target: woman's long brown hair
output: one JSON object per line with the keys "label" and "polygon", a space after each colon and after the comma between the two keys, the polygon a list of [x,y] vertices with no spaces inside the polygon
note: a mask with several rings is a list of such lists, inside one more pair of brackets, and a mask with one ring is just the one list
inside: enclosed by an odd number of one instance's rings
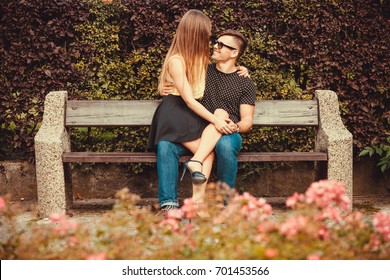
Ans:
{"label": "woman's long brown hair", "polygon": [[161,92],[164,82],[165,84],[168,70],[168,62],[173,55],[179,55],[183,57],[185,65],[186,76],[192,88],[195,89],[195,83],[198,81],[202,71],[206,71],[206,68],[209,63],[210,51],[211,21],[205,14],[198,10],[192,9],[187,12],[182,18],[179,24],[163,65],[159,80],[159,91]]}

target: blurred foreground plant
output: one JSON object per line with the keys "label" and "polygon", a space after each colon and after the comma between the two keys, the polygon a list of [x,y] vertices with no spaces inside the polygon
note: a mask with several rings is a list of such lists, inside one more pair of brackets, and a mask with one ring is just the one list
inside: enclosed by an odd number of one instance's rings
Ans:
{"label": "blurred foreground plant", "polygon": [[344,193],[344,186],[339,183],[323,180],[312,184],[304,194],[295,194],[287,199],[286,206],[292,209],[273,215],[272,208],[263,198],[256,198],[247,193],[241,195],[234,193],[222,184],[209,184],[205,204],[197,205],[190,199],[186,199],[179,210],[169,212],[165,218],[157,217],[149,206],[140,207],[136,205],[140,198],[123,189],[116,194],[117,201],[112,210],[103,215],[93,223],[87,222],[78,222],[63,215],[52,213],[49,224],[33,224],[22,230],[16,230],[16,213],[8,199],[0,197],[0,219],[2,235],[0,239],[0,259],[7,259],[390,259],[390,213],[377,213],[370,218],[358,211],[349,212],[349,202]]}

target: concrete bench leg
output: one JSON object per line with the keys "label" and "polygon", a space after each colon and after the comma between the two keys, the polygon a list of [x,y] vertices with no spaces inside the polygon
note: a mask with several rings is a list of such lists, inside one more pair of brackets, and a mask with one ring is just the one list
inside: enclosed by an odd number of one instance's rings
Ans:
{"label": "concrete bench leg", "polygon": [[45,103],[45,110],[42,125],[35,138],[36,173],[38,197],[39,215],[46,218],[50,213],[57,212],[65,214],[67,208],[71,205],[72,201],[71,196],[67,190],[65,182],[65,172],[61,154],[65,151],[70,151],[70,141],[66,130],[64,126],[65,116],[65,107],[67,98],[67,94],[64,90],[59,92],[51,92],[46,96]]}
{"label": "concrete bench leg", "polygon": [[346,193],[352,204],[353,198],[353,139],[352,135],[345,127],[342,122],[340,115],[338,98],[335,92],[328,90],[316,90],[315,95],[319,103],[319,112],[320,120],[316,144],[316,151],[328,152],[328,160],[327,175],[328,179],[344,183],[346,188]]}

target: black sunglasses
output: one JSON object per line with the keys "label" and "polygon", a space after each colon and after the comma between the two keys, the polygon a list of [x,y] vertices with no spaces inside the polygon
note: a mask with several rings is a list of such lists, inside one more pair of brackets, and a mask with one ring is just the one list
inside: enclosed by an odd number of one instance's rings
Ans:
{"label": "black sunglasses", "polygon": [[229,46],[225,44],[224,43],[217,40],[215,42],[217,45],[218,49],[223,49],[221,48],[225,47],[231,50],[237,50],[236,48]]}

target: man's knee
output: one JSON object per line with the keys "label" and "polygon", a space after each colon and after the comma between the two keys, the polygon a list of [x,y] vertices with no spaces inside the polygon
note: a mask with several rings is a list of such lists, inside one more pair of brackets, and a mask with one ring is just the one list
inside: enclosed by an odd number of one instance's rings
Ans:
{"label": "man's knee", "polygon": [[168,141],[159,141],[157,147],[157,152],[158,156],[165,157],[178,157],[178,153],[176,148],[175,150],[175,144]]}
{"label": "man's knee", "polygon": [[238,138],[232,135],[228,136],[222,136],[220,140],[217,142],[215,150],[217,157],[221,158],[222,157],[226,157],[237,156],[238,153],[241,148],[241,139]]}
{"label": "man's knee", "polygon": [[234,152],[231,141],[229,141],[228,137],[221,137],[221,139],[217,142],[216,146],[215,151],[216,152],[218,157],[225,156]]}

